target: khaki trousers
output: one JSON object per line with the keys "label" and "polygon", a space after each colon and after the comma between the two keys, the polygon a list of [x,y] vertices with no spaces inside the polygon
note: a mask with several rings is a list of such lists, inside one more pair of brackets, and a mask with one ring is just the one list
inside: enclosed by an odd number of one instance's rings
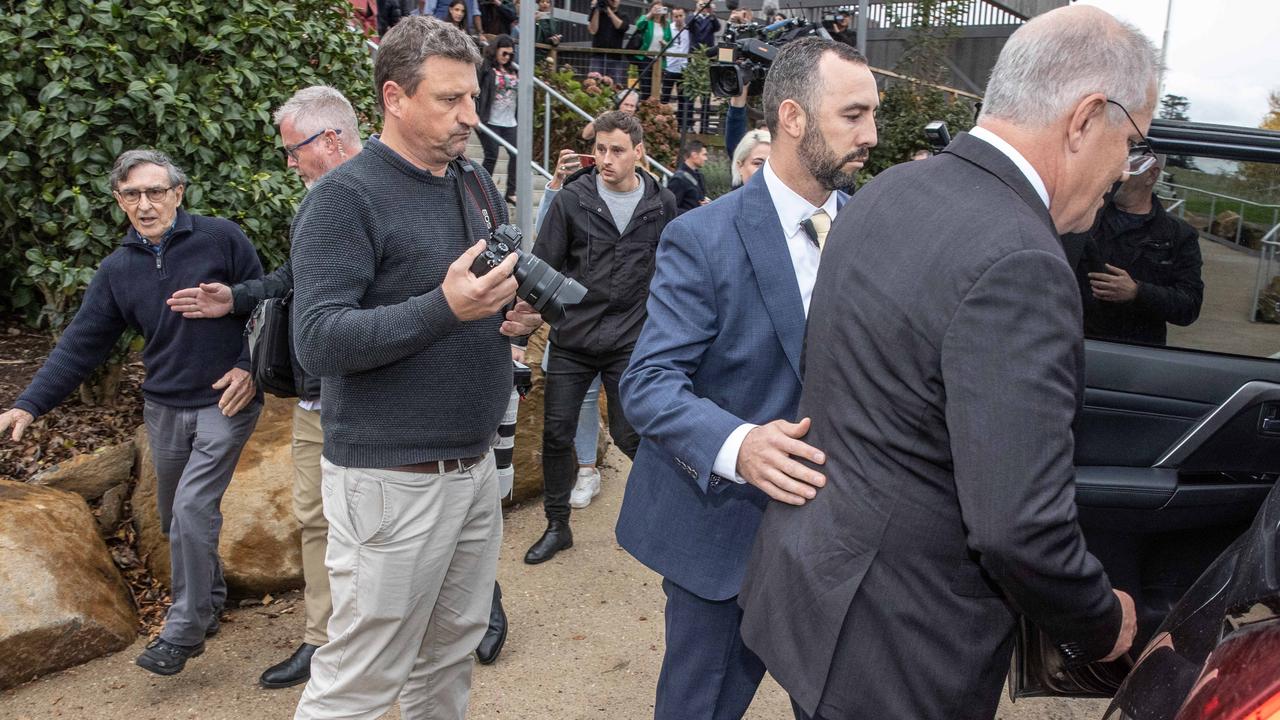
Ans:
{"label": "khaki trousers", "polygon": [[311,411],[295,405],[293,416],[292,455],[295,474],[293,489],[293,509],[295,517],[301,526],[301,547],[305,589],[304,594],[306,621],[303,642],[318,646],[327,643],[327,627],[332,610],[328,573],[325,563],[328,527],[324,514],[321,486],[321,461],[323,445],[320,411]]}
{"label": "khaki trousers", "polygon": [[297,708],[295,720],[318,718],[374,719],[386,712],[398,699],[404,720],[464,720],[468,704],[474,652],[487,627],[501,539],[502,521],[494,457],[490,452],[479,464],[466,470],[439,475],[341,467],[322,460],[324,510],[330,526],[327,556],[334,610],[328,629],[329,642],[317,651],[311,663],[311,676]]}

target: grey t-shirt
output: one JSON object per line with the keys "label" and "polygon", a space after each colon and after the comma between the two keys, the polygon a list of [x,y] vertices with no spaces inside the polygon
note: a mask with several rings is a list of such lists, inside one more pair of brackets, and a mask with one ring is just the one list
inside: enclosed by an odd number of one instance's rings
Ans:
{"label": "grey t-shirt", "polygon": [[643,196],[645,187],[643,180],[637,174],[638,184],[634,190],[626,193],[618,193],[608,189],[598,173],[596,177],[597,191],[609,209],[613,220],[619,234],[623,233]]}

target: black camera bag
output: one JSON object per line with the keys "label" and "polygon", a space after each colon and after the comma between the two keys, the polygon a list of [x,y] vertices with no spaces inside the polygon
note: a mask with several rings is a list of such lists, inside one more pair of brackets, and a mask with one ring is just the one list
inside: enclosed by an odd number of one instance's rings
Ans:
{"label": "black camera bag", "polygon": [[257,387],[270,394],[285,398],[298,397],[294,375],[291,345],[290,316],[293,292],[289,291],[284,297],[265,299],[258,304],[248,320],[245,332],[249,344],[251,360],[251,376]]}

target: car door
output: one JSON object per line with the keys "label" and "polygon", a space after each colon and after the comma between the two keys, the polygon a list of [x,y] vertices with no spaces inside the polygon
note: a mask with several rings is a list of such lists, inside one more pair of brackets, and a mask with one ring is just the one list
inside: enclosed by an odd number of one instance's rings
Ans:
{"label": "car door", "polygon": [[[1176,603],[1224,550],[1249,528],[1280,473],[1280,359],[1280,325],[1257,322],[1256,297],[1280,269],[1268,261],[1275,248],[1265,243],[1240,243],[1243,227],[1232,236],[1218,216],[1197,217],[1201,187],[1219,182],[1195,160],[1272,161],[1280,160],[1280,133],[1156,121],[1150,139],[1157,151],[1183,155],[1191,167],[1172,168],[1156,192],[1171,213],[1201,227],[1198,240],[1204,289],[1197,319],[1184,327],[1169,325],[1167,345],[1086,338],[1086,389],[1076,425],[1077,507],[1089,550],[1103,563],[1114,586],[1134,596],[1139,631],[1128,657],[1112,662],[1070,668],[1036,628],[1023,621],[1018,628],[1009,687],[1013,697],[1039,696],[1104,697],[1114,694],[1138,655]],[[1084,267],[1080,270],[1087,328],[1091,285]],[[1066,238],[1068,258],[1081,259],[1080,248]],[[1257,204],[1280,208],[1280,197],[1265,197]],[[1237,223],[1257,214],[1242,206]],[[1209,194],[1212,204],[1225,193]]]}

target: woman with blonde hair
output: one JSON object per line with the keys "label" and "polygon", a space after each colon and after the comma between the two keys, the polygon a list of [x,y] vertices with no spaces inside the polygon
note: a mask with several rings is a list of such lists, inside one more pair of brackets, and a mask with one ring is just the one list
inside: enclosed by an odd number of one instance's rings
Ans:
{"label": "woman with blonde hair", "polygon": [[745,135],[734,150],[731,165],[732,184],[734,188],[741,187],[761,168],[769,156],[771,148],[771,136],[768,130],[753,130]]}

